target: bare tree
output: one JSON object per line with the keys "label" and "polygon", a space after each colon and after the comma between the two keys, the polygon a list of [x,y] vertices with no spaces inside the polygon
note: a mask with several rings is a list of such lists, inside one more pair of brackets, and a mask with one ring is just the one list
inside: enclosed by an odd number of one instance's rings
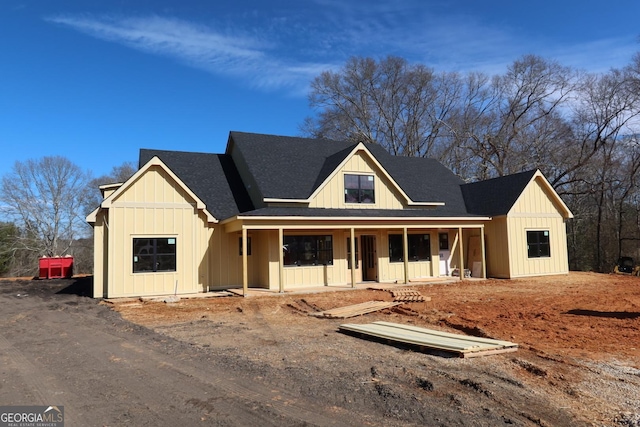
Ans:
{"label": "bare tree", "polygon": [[377,142],[393,154],[418,157],[435,156],[446,151],[439,144],[450,140],[447,119],[458,103],[458,98],[461,94],[462,84],[460,76],[454,73],[435,74],[433,70],[422,65],[411,65],[404,59],[390,56],[378,62],[370,58],[351,58],[339,72],[326,71],[312,81],[309,99],[311,106],[320,110],[317,119],[307,119],[302,129],[304,133],[311,136],[360,142]]}
{"label": "bare tree", "polygon": [[13,244],[18,233],[19,232],[14,223],[0,222],[0,277],[10,271],[16,250]]}
{"label": "bare tree", "polygon": [[87,234],[90,230],[84,221],[83,208],[87,194],[89,175],[67,159],[58,155],[35,160],[19,161],[15,163],[11,172],[2,177],[0,185],[0,201],[3,205],[5,215],[22,229],[15,243],[15,248],[40,255],[53,256],[66,254],[76,239]]}
{"label": "bare tree", "polygon": [[603,75],[588,75],[577,90],[570,114],[572,133],[572,138],[564,148],[558,147],[564,160],[557,163],[553,174],[549,174],[552,185],[558,188],[582,179],[581,171],[604,146],[614,144],[621,136],[634,134],[638,132],[638,125],[635,120],[640,114],[640,92],[635,91],[630,82],[628,72],[614,69]]}
{"label": "bare tree", "polygon": [[102,185],[119,183],[123,183],[133,175],[138,170],[133,162],[127,161],[120,165],[112,167],[110,173],[90,180],[88,184],[88,195],[85,202],[85,214],[87,214],[95,209],[102,202],[102,197],[99,188]]}

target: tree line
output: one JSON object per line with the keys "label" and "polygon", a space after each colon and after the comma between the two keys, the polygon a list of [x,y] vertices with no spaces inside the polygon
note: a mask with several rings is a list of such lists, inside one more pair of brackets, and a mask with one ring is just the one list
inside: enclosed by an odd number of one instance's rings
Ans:
{"label": "tree line", "polygon": [[340,70],[323,72],[312,81],[308,104],[318,112],[315,117],[306,119],[300,128],[306,136],[380,144],[394,155],[436,158],[465,180],[471,182],[539,168],[576,216],[568,224],[570,269],[577,270],[609,271],[620,255],[640,256],[640,192],[639,188],[640,154],[640,54],[636,54],[625,67],[602,73],[587,73],[535,55],[526,55],[514,61],[503,74],[493,75],[477,72],[464,73],[440,71],[393,56],[378,60],[364,57],[352,57]]}

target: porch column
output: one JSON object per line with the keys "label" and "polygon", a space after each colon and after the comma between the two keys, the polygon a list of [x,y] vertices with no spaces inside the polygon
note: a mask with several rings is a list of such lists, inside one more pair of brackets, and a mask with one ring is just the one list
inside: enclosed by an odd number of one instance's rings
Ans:
{"label": "porch column", "polygon": [[404,283],[406,284],[410,283],[408,278],[409,274],[408,261],[409,254],[408,249],[408,231],[406,227],[404,227],[403,230],[403,251],[404,257],[403,255],[404,269]]}
{"label": "porch column", "polygon": [[284,293],[284,270],[283,249],[284,245],[283,238],[283,229],[279,227],[278,231],[279,255],[279,293]]}
{"label": "porch column", "polygon": [[351,287],[354,288],[356,280],[355,247],[355,229],[352,227],[350,230],[350,248],[351,254],[350,252],[351,272]]}
{"label": "porch column", "polygon": [[482,278],[486,279],[487,277],[486,265],[485,252],[485,246],[484,231],[484,227],[483,225],[480,229],[481,237],[481,246],[482,266]]}
{"label": "porch column", "polygon": [[246,297],[248,293],[248,269],[247,246],[247,230],[243,225],[242,230],[242,262],[243,296]]}
{"label": "porch column", "polygon": [[459,236],[458,240],[459,250],[459,264],[460,280],[464,280],[464,263],[463,242],[463,236],[462,231],[464,230],[460,227],[459,226],[458,232]]}

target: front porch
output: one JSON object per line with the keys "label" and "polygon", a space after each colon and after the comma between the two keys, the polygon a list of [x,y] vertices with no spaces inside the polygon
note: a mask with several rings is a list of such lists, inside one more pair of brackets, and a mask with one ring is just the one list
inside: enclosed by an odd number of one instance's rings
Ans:
{"label": "front porch", "polygon": [[242,295],[301,292],[365,288],[374,283],[400,284],[404,285],[452,278],[452,272],[462,269],[463,273],[456,280],[465,279],[465,270],[474,278],[486,278],[484,224],[480,222],[459,222],[454,224],[443,221],[402,221],[363,219],[356,221],[343,218],[340,224],[326,219],[315,221],[272,218],[256,221],[256,218],[243,218],[226,224],[225,232],[239,237],[239,261]]}

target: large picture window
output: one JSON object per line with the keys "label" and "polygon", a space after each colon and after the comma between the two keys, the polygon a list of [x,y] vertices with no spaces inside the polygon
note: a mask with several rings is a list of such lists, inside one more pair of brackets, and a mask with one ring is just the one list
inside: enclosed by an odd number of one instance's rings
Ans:
{"label": "large picture window", "polygon": [[[430,236],[427,234],[410,234],[406,237],[408,238],[409,261],[428,261],[431,259],[430,252]],[[399,234],[389,235],[389,262],[403,262],[404,260],[403,236]]]}
{"label": "large picture window", "polygon": [[166,237],[162,238],[133,238],[133,273],[148,272],[159,272],[176,271],[176,237],[171,238]]}
{"label": "large picture window", "polygon": [[409,261],[430,261],[430,236],[427,234],[409,234],[408,237]]}
{"label": "large picture window", "polygon": [[527,235],[528,257],[531,258],[550,257],[550,247],[549,230],[544,230],[542,231],[527,231]]}
{"label": "large picture window", "polygon": [[333,260],[332,235],[297,235],[295,236],[284,236],[284,246],[283,251],[284,265],[333,265]]}
{"label": "large picture window", "polygon": [[374,176],[370,175],[366,175],[344,174],[345,199],[345,203],[375,203],[375,199]]}

